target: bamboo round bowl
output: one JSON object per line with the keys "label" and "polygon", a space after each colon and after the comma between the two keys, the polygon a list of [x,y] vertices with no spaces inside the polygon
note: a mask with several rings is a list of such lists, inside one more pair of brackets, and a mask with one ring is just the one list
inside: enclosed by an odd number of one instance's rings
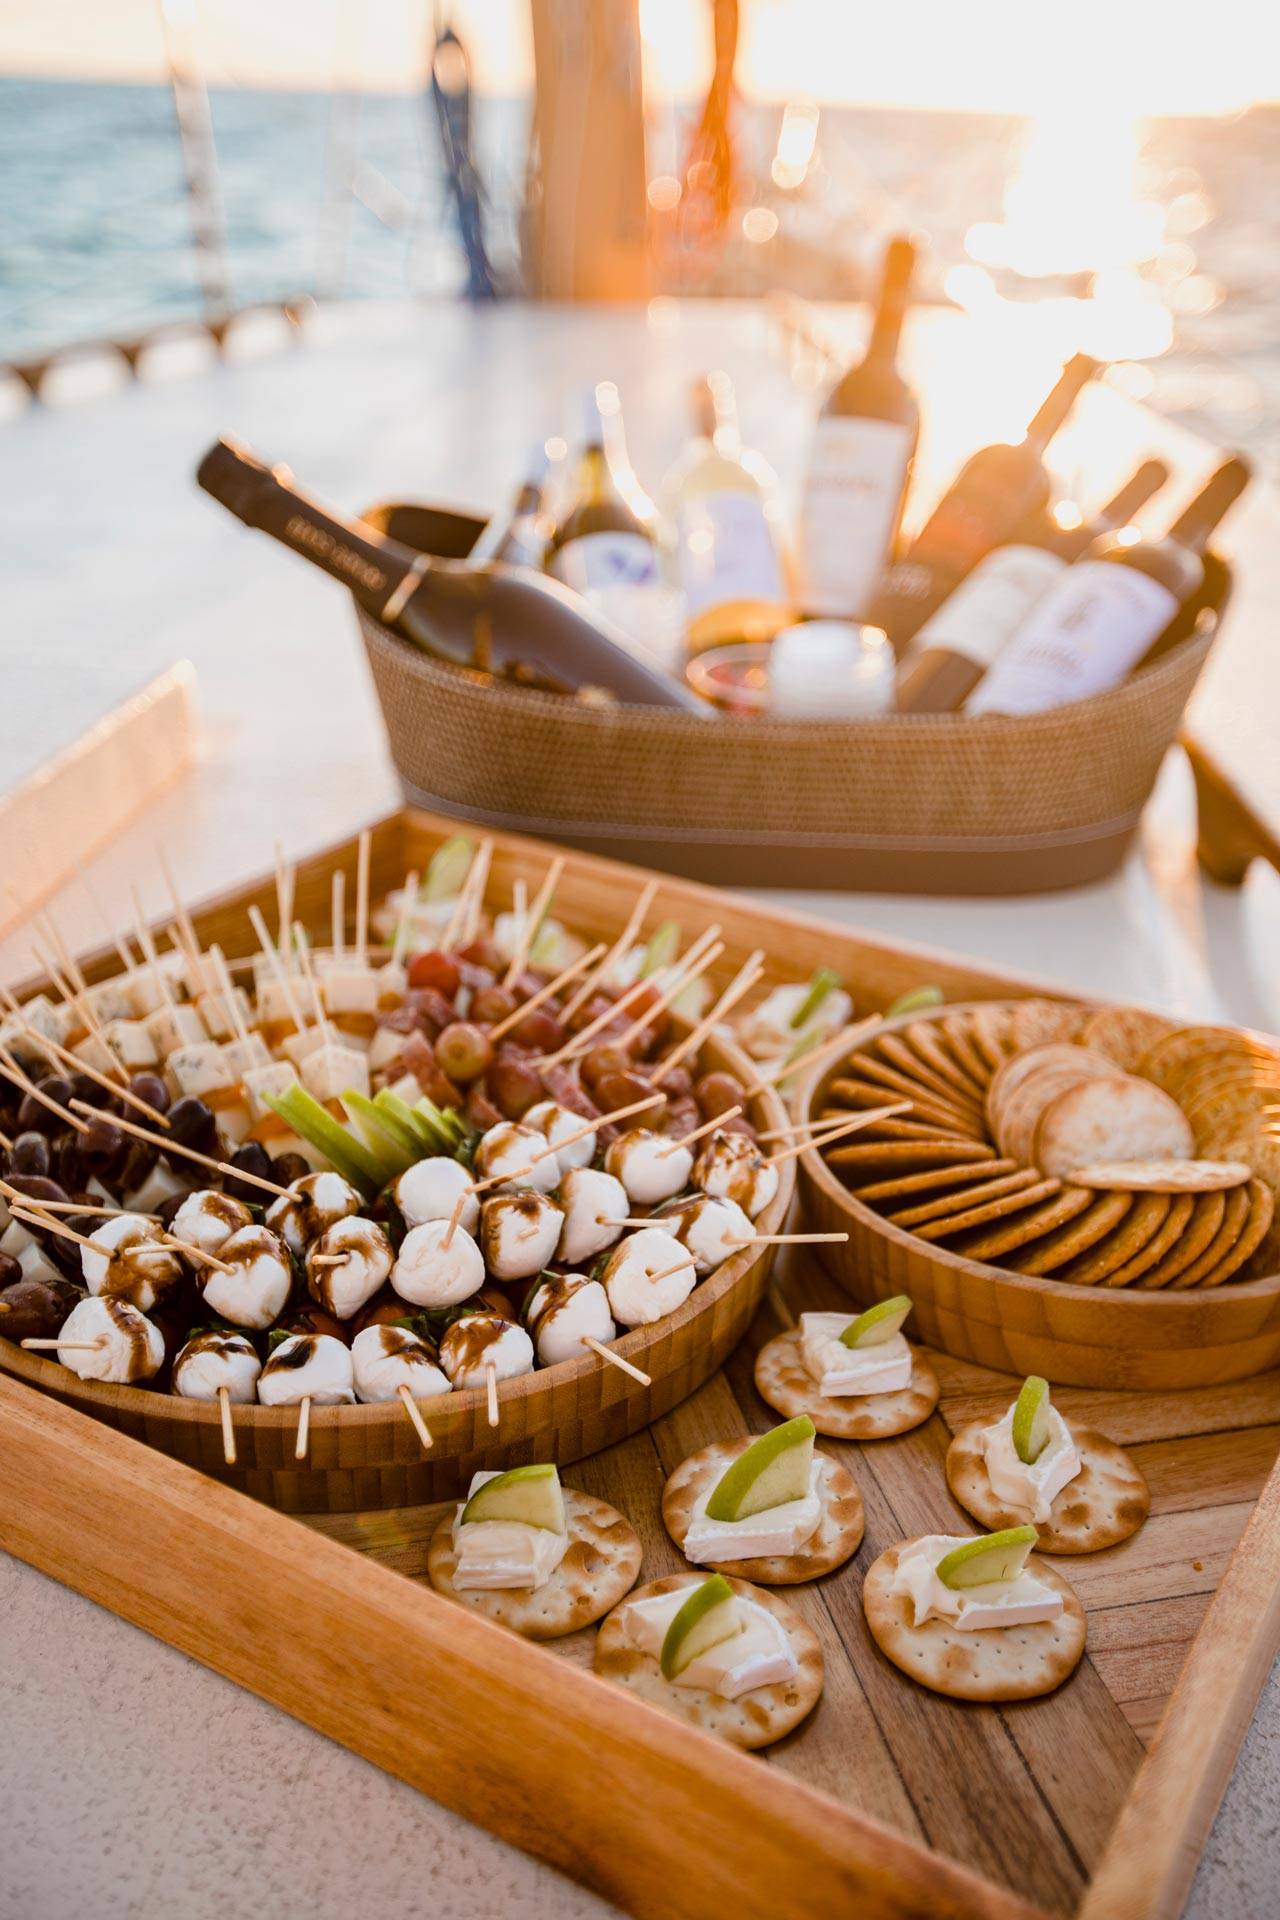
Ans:
{"label": "bamboo round bowl", "polygon": [[[808,1225],[820,1230],[848,1230],[849,1241],[816,1248],[828,1272],[861,1307],[903,1293],[913,1299],[912,1329],[921,1341],[959,1358],[1017,1375],[1039,1374],[1056,1384],[1118,1389],[1165,1390],[1214,1385],[1254,1375],[1280,1362],[1280,1274],[1200,1292],[1138,1292],[1075,1285],[1014,1273],[937,1247],[884,1220],[847,1190],[814,1148],[800,1156],[800,1185]],[[842,1072],[839,1064],[817,1068],[795,1092],[793,1114],[804,1119],[821,1108],[829,1083]],[[884,1024],[885,1034],[921,1022],[920,1012]],[[949,1004],[939,1014],[965,1011]]]}
{"label": "bamboo round bowl", "polygon": [[[593,1355],[503,1382],[499,1385],[499,1425],[490,1429],[484,1390],[459,1391],[420,1403],[434,1442],[425,1452],[400,1402],[312,1409],[308,1458],[295,1462],[298,1409],[245,1405],[234,1409],[237,1466],[225,1465],[218,1407],[140,1388],[83,1381],[66,1367],[0,1339],[0,1368],[104,1422],[285,1512],[342,1512],[420,1504],[452,1497],[465,1488],[474,1472],[551,1459],[564,1466],[639,1431],[694,1392],[717,1370],[745,1332],[764,1292],[774,1248],[744,1249],[704,1279],[679,1309],[651,1326],[632,1329],[614,1343],[616,1351],[652,1377],[648,1388]],[[698,1056],[705,1070],[724,1069],[749,1082],[756,1070],[736,1046],[712,1037]],[[778,1194],[756,1223],[762,1233],[776,1232],[786,1216],[795,1188],[794,1160],[781,1163]],[[752,1101],[752,1118],[762,1130],[784,1125],[788,1116],[780,1098],[769,1089]]]}

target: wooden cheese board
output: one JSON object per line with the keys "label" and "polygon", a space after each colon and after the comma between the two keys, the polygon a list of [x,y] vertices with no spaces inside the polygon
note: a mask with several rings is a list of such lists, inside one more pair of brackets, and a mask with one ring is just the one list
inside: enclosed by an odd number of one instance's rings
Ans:
{"label": "wooden cheese board", "polygon": [[[0,1544],[639,1915],[942,1915],[1004,1920],[1075,1914],[1086,1920],[1171,1920],[1179,1912],[1241,1738],[1280,1641],[1280,1374],[1159,1393],[1064,1387],[1058,1404],[1127,1446],[1151,1486],[1152,1518],[1124,1545],[1064,1565],[1088,1613],[1088,1646],[1082,1666],[1055,1695],[1000,1709],[957,1704],[916,1687],[880,1656],[861,1617],[861,1583],[872,1559],[905,1534],[966,1528],[947,1491],[942,1465],[950,1433],[1009,1404],[1011,1378],[969,1361],[931,1354],[943,1387],[938,1412],[909,1435],[868,1445],[822,1441],[856,1476],[867,1512],[867,1535],[854,1562],[789,1597],[822,1642],[827,1682],[815,1713],[765,1759],[728,1748],[595,1678],[589,1631],[544,1650],[438,1597],[423,1578],[427,1542],[441,1508],[424,1506],[291,1517],[268,1507],[0,1372]],[[703,1387],[652,1425],[566,1470],[565,1481],[612,1502],[639,1532],[647,1581],[681,1566],[659,1517],[662,1480],[696,1448],[774,1424],[751,1383],[755,1348],[778,1331],[780,1311],[842,1305],[837,1285],[807,1253],[794,1248],[744,1341]],[[897,948],[677,881],[664,881],[657,907],[694,929],[718,919],[728,939],[725,967],[762,945],[782,978],[827,964],[849,980],[861,1013],[928,979],[957,1001],[1012,996],[1035,988],[957,961]],[[636,871],[574,856],[566,872],[565,912],[605,918],[635,895]],[[388,885],[448,829],[445,822],[404,814],[379,828],[374,860]],[[512,839],[499,841],[499,874],[541,871],[546,849]],[[196,917],[203,938],[225,933],[253,889]],[[299,874],[299,907],[320,912],[329,856]]]}

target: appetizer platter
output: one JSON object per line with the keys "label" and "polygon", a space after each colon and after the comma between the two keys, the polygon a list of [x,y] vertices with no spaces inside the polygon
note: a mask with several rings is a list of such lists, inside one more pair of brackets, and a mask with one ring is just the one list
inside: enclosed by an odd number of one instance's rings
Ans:
{"label": "appetizer platter", "polygon": [[[707,1364],[684,1357],[680,1391],[636,1420],[625,1397],[602,1444],[565,1425],[556,1446],[522,1424],[524,1396],[562,1369],[622,1396],[640,1385],[593,1351],[497,1383],[500,1455],[487,1450],[488,1385],[410,1394],[433,1436],[425,1448],[400,1400],[312,1410],[309,1446],[342,1442],[341,1421],[383,1420],[413,1467],[442,1447],[447,1413],[466,1406],[474,1438],[437,1494],[387,1503],[382,1471],[349,1466],[348,1498],[295,1517],[228,1486],[217,1403],[83,1380],[60,1362],[0,1341],[0,1540],[10,1549],[641,1915],[927,1913],[1000,1919],[1177,1915],[1250,1712],[1280,1640],[1280,1379],[1275,1373],[1155,1391],[1069,1386],[1053,1367],[990,1367],[937,1344],[927,1290],[905,1283],[850,1300],[843,1263],[860,1230],[808,1215],[793,1230],[854,1235],[822,1243],[748,1247],[742,1327]],[[677,920],[683,956],[716,926],[706,1011],[692,1007],[641,1060],[654,1066],[685,1040],[706,1072],[732,1072],[747,1093],[754,1140],[726,1112],[673,1117],[666,1143],[704,1125],[762,1161],[779,1152],[777,1204],[794,1161],[826,1163],[806,1142],[843,1062],[911,1025],[1048,1004],[1034,983],[1014,981],[667,880],[650,899],[654,929]],[[572,855],[556,881],[554,918],[589,952],[623,932],[646,876]],[[449,837],[448,824],[409,814],[373,834],[369,900],[385,904]],[[219,944],[243,988],[255,987],[243,924],[252,905],[274,925],[275,878],[189,918],[202,951]],[[354,903],[362,858],[356,843],[299,869],[289,924],[311,928],[313,968],[336,869]],[[550,848],[496,840],[487,898],[506,913],[519,880],[533,903],[554,861]],[[203,1424],[210,1479],[147,1438],[146,1410],[171,1407]],[[871,1145],[901,1144],[904,1096],[850,1109],[832,1123]],[[239,1403],[233,1404],[237,1445],[266,1422],[294,1472],[299,1410]],[[379,1371],[404,1335],[440,1347],[466,1315],[419,1335],[396,1314],[372,1324]],[[712,1268],[673,1314],[603,1343],[627,1359],[720,1281]],[[757,952],[755,986],[730,1013],[735,1035],[694,1036]],[[448,1163],[500,1193],[510,1164],[478,1169],[475,1153],[416,1157],[404,1171]],[[264,1366],[249,1327],[222,1329],[218,1367]],[[793,1013],[834,994],[835,1032],[794,1040]],[[631,1195],[621,1247],[669,1203]],[[145,1413],[87,1420],[97,1395],[128,1393]],[[399,903],[370,910],[369,943],[393,946]],[[798,1065],[790,1119],[762,1081]],[[442,1240],[463,1187],[451,1173],[435,1217]],[[107,954],[80,961],[88,988],[120,971]],[[1243,1298],[1263,1280],[1211,1287],[1198,1304]],[[763,1204],[750,1225],[772,1237],[794,1227]],[[529,1000],[579,956],[553,954]],[[341,1221],[377,1219],[383,1187]],[[912,992],[915,1010],[862,1027]],[[279,1233],[304,1231],[294,1192]],[[278,1133],[272,1162],[306,1140]]]}

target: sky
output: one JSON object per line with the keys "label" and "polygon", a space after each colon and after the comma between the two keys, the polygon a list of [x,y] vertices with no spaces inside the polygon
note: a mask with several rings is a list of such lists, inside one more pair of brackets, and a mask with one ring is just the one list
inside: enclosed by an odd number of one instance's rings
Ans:
{"label": "sky", "polygon": [[[1055,7],[1042,0],[885,0],[743,0],[739,82],[752,95],[1023,113],[1077,111],[1084,139],[1095,104],[1136,114],[1226,112],[1280,97],[1280,23],[1265,0],[1073,0]],[[0,0],[0,71],[65,77],[156,79],[163,76],[162,4],[179,39],[189,37],[211,82],[327,88],[337,82],[387,90],[415,86],[421,76],[428,0]],[[706,78],[710,0],[639,0],[648,83],[665,94],[689,94]],[[466,38],[480,86],[510,93],[528,86],[532,68],[529,0],[455,0],[449,8]],[[559,0],[561,17],[570,18],[571,0]],[[584,11],[607,0],[579,0]]]}

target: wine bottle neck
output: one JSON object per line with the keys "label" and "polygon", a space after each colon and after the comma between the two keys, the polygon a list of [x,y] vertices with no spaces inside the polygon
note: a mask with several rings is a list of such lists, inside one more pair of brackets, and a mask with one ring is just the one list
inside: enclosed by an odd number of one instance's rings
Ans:
{"label": "wine bottle neck", "polygon": [[[330,513],[288,484],[281,473],[256,463],[248,465],[230,448],[219,448],[201,467],[201,482],[246,523],[268,533],[307,558],[347,586],[371,611],[381,612],[410,571],[419,578],[427,566],[424,559],[381,539],[371,530]],[[225,456],[219,467],[217,454]]]}
{"label": "wine bottle neck", "polygon": [[1222,519],[1248,483],[1251,469],[1243,459],[1234,457],[1219,468],[1199,494],[1195,496],[1171,526],[1169,538],[1178,545],[1196,553],[1202,552]]}
{"label": "wine bottle neck", "polygon": [[1168,476],[1168,469],[1164,462],[1154,459],[1142,463],[1133,474],[1102,507],[1098,516],[1098,524],[1104,529],[1117,528],[1127,525],[1135,514],[1160,490]]}
{"label": "wine bottle neck", "polygon": [[909,301],[915,258],[915,246],[906,239],[896,239],[890,243],[886,253],[882,281],[866,355],[867,359],[883,364],[893,364],[897,359],[903,325]]}
{"label": "wine bottle neck", "polygon": [[1097,369],[1098,363],[1086,355],[1078,354],[1068,363],[1058,381],[1028,425],[1025,440],[1033,452],[1041,455],[1065,421],[1080,391]]}

